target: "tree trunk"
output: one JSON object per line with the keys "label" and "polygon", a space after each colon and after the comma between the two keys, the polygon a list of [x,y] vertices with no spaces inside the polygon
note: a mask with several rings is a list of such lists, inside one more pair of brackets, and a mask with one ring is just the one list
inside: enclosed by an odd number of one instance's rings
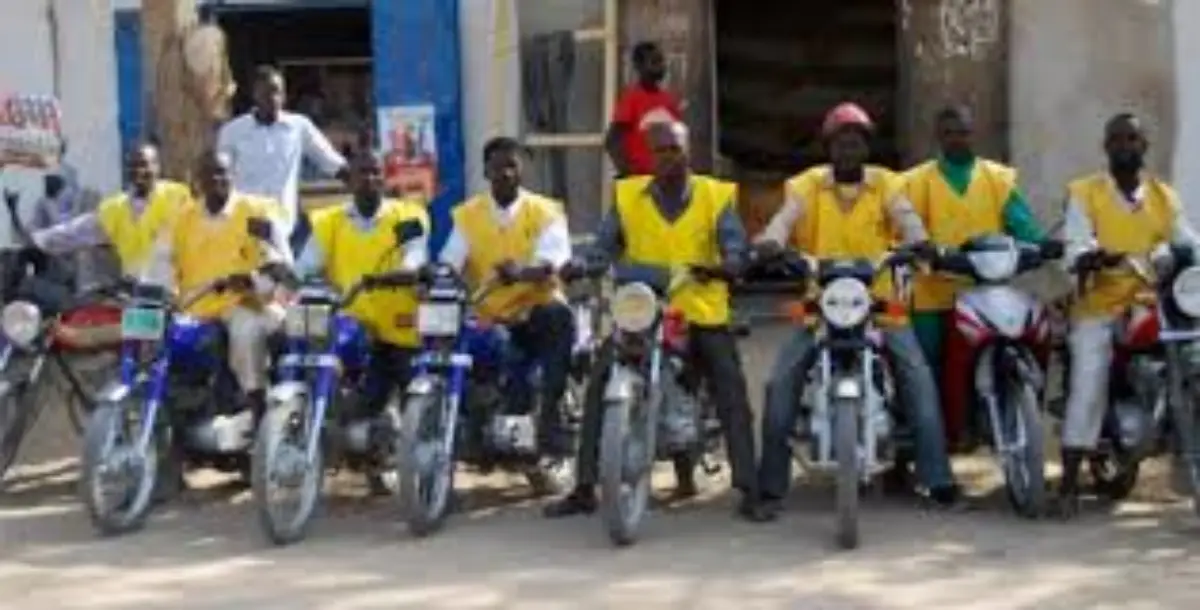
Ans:
{"label": "tree trunk", "polygon": [[184,58],[183,43],[198,24],[195,0],[157,0],[142,3],[145,104],[148,125],[147,134],[159,144],[163,177],[190,182],[192,168],[198,156],[207,147],[212,145],[215,136],[211,122],[204,107],[197,101]]}

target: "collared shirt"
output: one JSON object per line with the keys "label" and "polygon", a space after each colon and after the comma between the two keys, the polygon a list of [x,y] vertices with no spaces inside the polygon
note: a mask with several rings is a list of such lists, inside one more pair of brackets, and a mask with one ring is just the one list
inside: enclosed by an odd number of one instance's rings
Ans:
{"label": "collared shirt", "polygon": [[[717,234],[716,238],[724,260],[733,261],[743,261],[747,250],[747,239],[745,229],[733,205],[727,205],[718,219],[716,230]],[[594,248],[609,261],[614,261],[620,258],[626,247],[621,218],[615,204],[602,222],[596,236]],[[655,183],[651,182],[647,189],[660,213],[666,220],[676,219],[684,213],[691,198],[692,188],[690,180],[682,198],[674,201],[664,198],[663,194]]]}
{"label": "collared shirt", "polygon": [[[1072,269],[1080,256],[1099,247],[1093,224],[1088,216],[1083,202],[1068,197],[1065,208],[1063,235],[1065,244],[1062,262],[1064,269]],[[1193,229],[1185,214],[1179,212],[1174,218],[1172,235],[1170,240],[1171,244],[1190,245],[1194,248],[1200,248],[1200,235]],[[1145,177],[1140,178],[1137,186],[1130,195],[1126,195],[1109,175],[1108,182],[1116,200],[1123,202],[1132,210],[1136,210],[1143,206],[1147,197]]]}
{"label": "collared shirt", "polygon": [[[572,256],[571,241],[566,218],[561,216],[548,224],[536,239],[533,261],[516,261],[525,264],[549,263],[557,268],[569,262]],[[439,256],[440,261],[461,272],[470,256],[470,246],[457,225],[452,231]],[[501,207],[489,194],[488,198],[496,222],[506,226],[511,224],[526,201],[528,192],[523,189],[518,194],[517,199],[506,208]]]}
{"label": "collared shirt", "polygon": [[[798,194],[789,191],[782,207],[771,219],[762,233],[755,240],[760,242],[769,240],[784,245],[789,244],[794,228],[805,216],[809,203]],[[902,192],[898,192],[886,206],[890,220],[899,231],[904,242],[911,243],[925,241],[928,237],[924,226],[909,200]],[[825,187],[831,189],[845,189],[845,195],[856,197],[863,189],[876,188],[873,184],[862,183],[851,185],[839,185],[834,182],[831,170],[825,178]]]}
{"label": "collared shirt", "polygon": [[218,135],[218,150],[232,158],[232,178],[234,187],[244,193],[275,199],[283,205],[285,216],[284,228],[290,236],[299,213],[298,193],[302,161],[306,158],[314,162],[325,173],[333,175],[346,165],[346,161],[307,116],[282,110],[274,123],[261,124],[252,112],[231,120],[223,126]]}
{"label": "collared shirt", "polygon": [[[327,255],[321,248],[316,239],[308,240],[297,261],[296,272],[299,277],[308,278],[320,276],[324,272],[327,261]],[[403,258],[401,262],[402,269],[415,270],[425,265],[428,259],[427,249],[428,245],[427,236],[423,235],[403,245]],[[343,205],[348,211],[347,216],[357,230],[365,233],[374,229],[378,221],[376,217],[364,217],[353,202],[349,202]]]}

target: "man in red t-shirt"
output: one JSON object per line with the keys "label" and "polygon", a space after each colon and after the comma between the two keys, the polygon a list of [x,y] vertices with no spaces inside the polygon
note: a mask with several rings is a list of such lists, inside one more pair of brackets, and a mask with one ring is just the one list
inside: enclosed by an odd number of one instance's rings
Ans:
{"label": "man in red t-shirt", "polygon": [[652,42],[642,42],[635,46],[632,56],[633,65],[639,81],[629,87],[619,96],[606,137],[606,149],[620,177],[632,175],[648,175],[653,173],[653,158],[646,140],[646,128],[653,123],[678,121],[683,119],[679,99],[661,87],[666,74],[666,62],[663,52],[657,44]]}

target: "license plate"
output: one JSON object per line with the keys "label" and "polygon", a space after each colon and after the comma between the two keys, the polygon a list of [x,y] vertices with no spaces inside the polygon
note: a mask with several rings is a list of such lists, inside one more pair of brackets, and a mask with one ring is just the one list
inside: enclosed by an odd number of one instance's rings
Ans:
{"label": "license plate", "polygon": [[419,307],[417,316],[418,324],[418,331],[420,335],[430,337],[450,337],[455,336],[459,333],[461,324],[461,307],[456,303],[422,303]]}
{"label": "license plate", "polygon": [[125,308],[122,313],[121,326],[122,339],[138,341],[155,341],[161,339],[165,331],[165,311],[157,308]]}

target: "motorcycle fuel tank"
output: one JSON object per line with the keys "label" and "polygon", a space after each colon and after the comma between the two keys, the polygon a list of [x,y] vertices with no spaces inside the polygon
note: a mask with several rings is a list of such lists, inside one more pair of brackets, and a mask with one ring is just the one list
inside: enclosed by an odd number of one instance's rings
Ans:
{"label": "motorcycle fuel tank", "polygon": [[1033,325],[1040,324],[1043,318],[1043,307],[1030,296],[1014,288],[1006,286],[986,286],[968,292],[959,297],[955,307],[955,322],[959,331],[972,342],[977,342],[994,332],[1011,339],[1018,339],[1026,335]]}

